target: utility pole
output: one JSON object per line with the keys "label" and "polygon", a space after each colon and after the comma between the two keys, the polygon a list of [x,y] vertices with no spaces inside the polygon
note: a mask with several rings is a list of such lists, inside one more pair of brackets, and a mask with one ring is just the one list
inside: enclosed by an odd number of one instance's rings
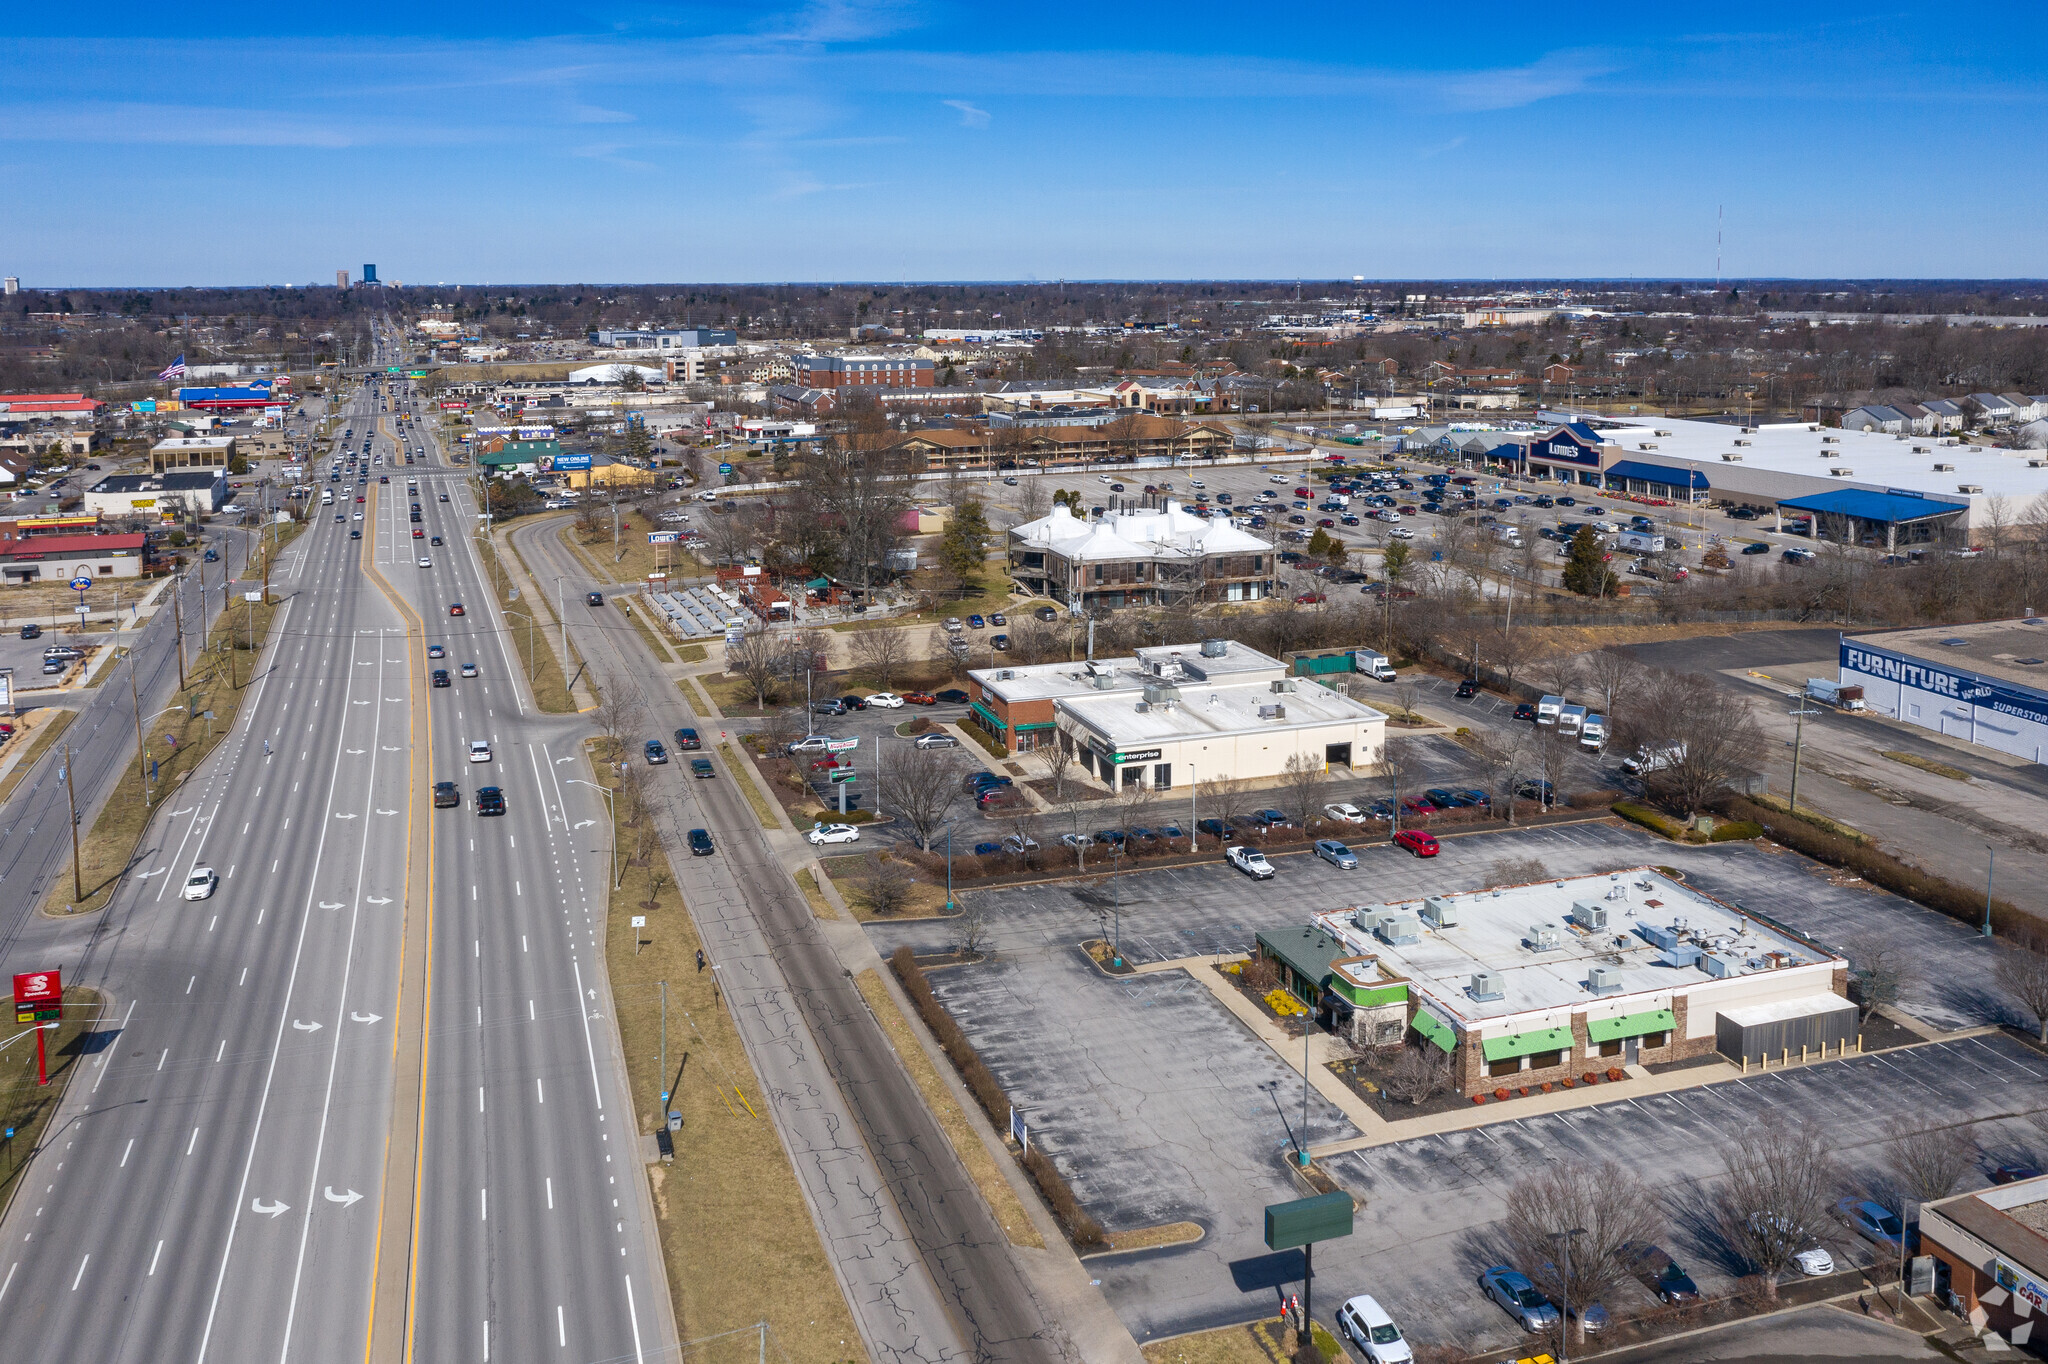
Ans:
{"label": "utility pole", "polygon": [[1797,792],[1803,734],[1803,720],[1806,716],[1821,713],[1816,709],[1805,707],[1803,695],[1799,705],[1790,713],[1795,719],[1795,738],[1789,810],[1796,817]]}
{"label": "utility pole", "polygon": [[182,624],[182,582],[178,591],[173,592],[174,622],[176,633],[176,652],[179,675],[179,687],[181,691],[188,687],[185,668],[184,639]]}
{"label": "utility pole", "polygon": [[557,613],[561,636],[561,665],[566,678],[569,673],[569,653],[566,632],[566,618],[563,601],[563,580],[559,575],[556,580],[558,592]]}
{"label": "utility pole", "polygon": [[75,802],[75,789],[73,775],[73,756],[66,740],[63,770],[66,787],[70,822],[74,878],[74,903],[83,902],[82,879],[78,833],[78,815]]}
{"label": "utility pole", "polygon": [[130,667],[131,693],[136,736],[138,773],[147,808],[151,803],[151,798],[142,725],[139,709],[139,692],[136,676],[136,655],[131,652],[129,659]]}

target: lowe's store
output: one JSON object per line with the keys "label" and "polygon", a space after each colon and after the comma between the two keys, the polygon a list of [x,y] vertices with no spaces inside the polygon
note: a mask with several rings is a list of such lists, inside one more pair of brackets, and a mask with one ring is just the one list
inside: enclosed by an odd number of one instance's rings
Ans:
{"label": "lowe's store", "polygon": [[2031,615],[2018,619],[1916,629],[1841,639],[1840,682],[1862,685],[1869,710],[2033,762],[2048,762],[2048,619]]}

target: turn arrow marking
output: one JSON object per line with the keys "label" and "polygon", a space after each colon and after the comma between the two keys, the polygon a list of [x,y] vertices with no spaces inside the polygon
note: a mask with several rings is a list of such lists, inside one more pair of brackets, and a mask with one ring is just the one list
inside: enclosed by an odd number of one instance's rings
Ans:
{"label": "turn arrow marking", "polygon": [[345,751],[350,755],[361,755],[367,752],[367,750],[359,750],[351,749]]}
{"label": "turn arrow marking", "polygon": [[365,902],[372,905],[376,905],[380,906],[392,903],[391,899],[387,897],[366,897]]}
{"label": "turn arrow marking", "polygon": [[573,761],[573,756],[566,756],[555,760],[555,766]]}
{"label": "turn arrow marking", "polygon": [[319,1030],[322,1026],[319,1022],[304,1023],[294,1020],[291,1026],[296,1030],[310,1032]]}
{"label": "turn arrow marking", "polygon": [[593,818],[578,822],[573,828],[580,829],[584,827],[588,827],[597,823]]}
{"label": "turn arrow marking", "polygon": [[367,1015],[351,1011],[351,1021],[368,1024],[381,1021],[381,1015],[371,1014]]}
{"label": "turn arrow marking", "polygon": [[397,752],[402,751],[400,747],[396,746],[382,746],[382,751],[393,752]]}
{"label": "turn arrow marking", "polygon": [[279,1202],[267,1204],[258,1198],[252,1199],[251,1211],[258,1214],[268,1216],[274,1219],[289,1210],[289,1205]]}
{"label": "turn arrow marking", "polygon": [[396,815],[398,811],[391,809],[378,809],[373,812],[381,816],[391,816]]}
{"label": "turn arrow marking", "polygon": [[170,812],[169,817],[173,818],[182,816],[190,813],[198,807],[189,807],[185,809]]}
{"label": "turn arrow marking", "polygon": [[337,813],[334,817],[338,819],[344,819],[351,820],[358,817],[355,812],[345,812],[341,813]]}
{"label": "turn arrow marking", "polygon": [[320,902],[318,907],[329,910],[337,910],[345,906],[343,904],[335,902]]}
{"label": "turn arrow marking", "polygon": [[151,877],[167,874],[168,868],[160,868],[153,871],[139,874],[137,879],[147,879]]}
{"label": "turn arrow marking", "polygon": [[346,1207],[361,1199],[363,1195],[351,1189],[340,1195],[335,1194],[330,1185],[324,1188],[324,1196],[328,1201],[341,1204]]}

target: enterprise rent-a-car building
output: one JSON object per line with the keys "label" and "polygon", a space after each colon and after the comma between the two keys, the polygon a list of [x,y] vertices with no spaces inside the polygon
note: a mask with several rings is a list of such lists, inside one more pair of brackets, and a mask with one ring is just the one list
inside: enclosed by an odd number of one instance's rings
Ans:
{"label": "enterprise rent-a-car building", "polygon": [[2030,615],[2022,619],[1980,622],[1842,638],[1840,645],[1840,682],[1862,685],[1869,710],[2033,762],[2048,762],[2048,619]]}

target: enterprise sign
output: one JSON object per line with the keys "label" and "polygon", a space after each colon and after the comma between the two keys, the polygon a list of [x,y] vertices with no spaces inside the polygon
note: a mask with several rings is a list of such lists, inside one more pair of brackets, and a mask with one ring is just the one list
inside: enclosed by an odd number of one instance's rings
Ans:
{"label": "enterprise sign", "polygon": [[1111,754],[1111,761],[1117,764],[1156,761],[1162,757],[1162,750],[1158,748]]}
{"label": "enterprise sign", "polygon": [[1974,674],[1958,672],[1844,641],[1840,649],[1840,668],[1853,671],[1994,712],[2048,726],[2048,699],[1987,680]]}

